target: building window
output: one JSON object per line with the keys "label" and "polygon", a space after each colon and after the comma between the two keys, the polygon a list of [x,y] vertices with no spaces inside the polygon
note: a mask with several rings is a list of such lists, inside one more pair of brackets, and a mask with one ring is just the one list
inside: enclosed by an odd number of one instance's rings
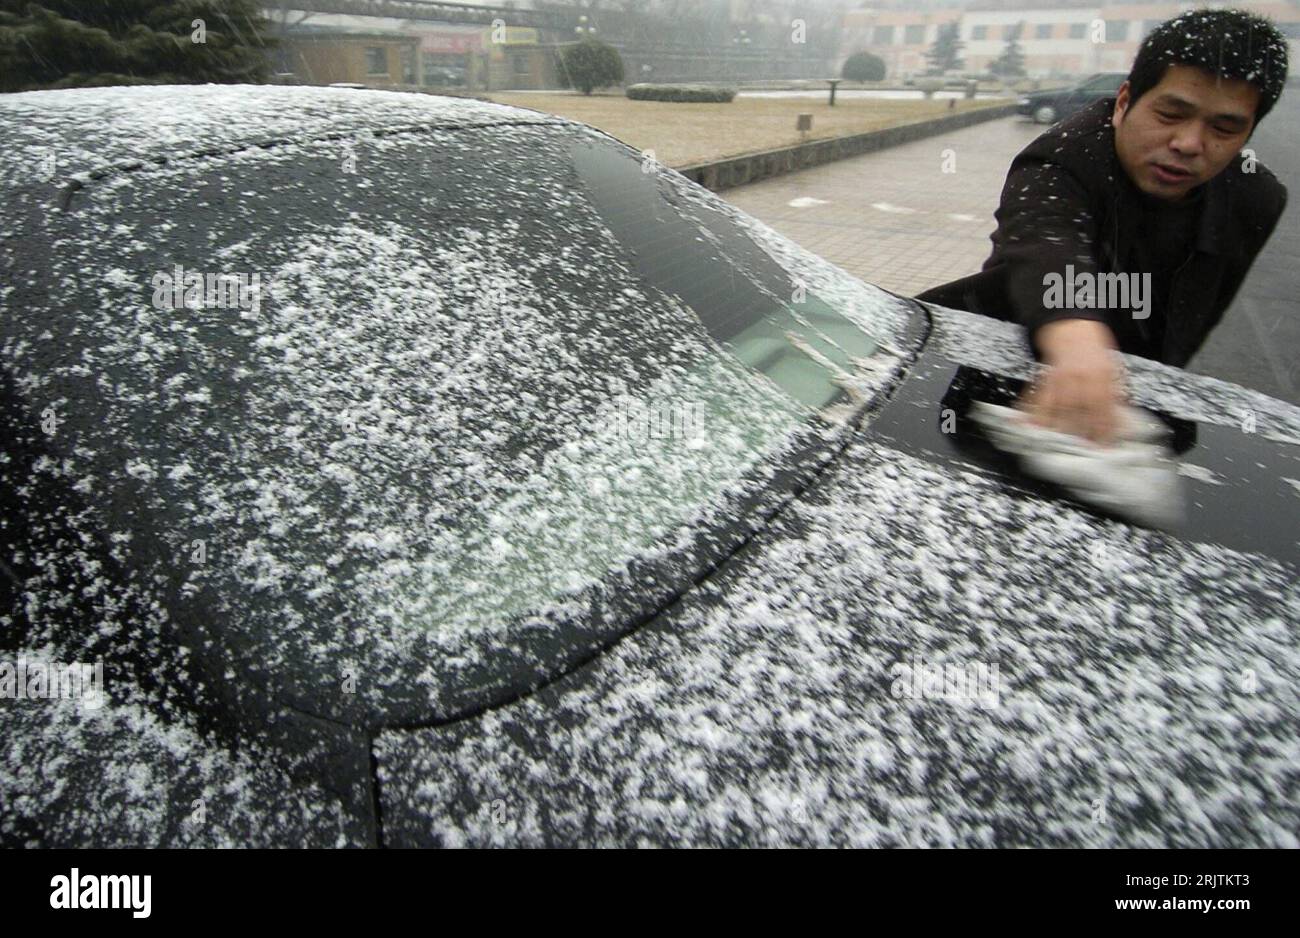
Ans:
{"label": "building window", "polygon": [[524,55],[516,55],[513,59],[513,72],[517,75],[526,75],[530,74],[529,59]]}
{"label": "building window", "polygon": [[1071,23],[1069,26],[1069,39],[1082,39],[1086,37],[1087,23]]}
{"label": "building window", "polygon": [[987,38],[987,33],[988,27],[985,25],[979,25],[973,27],[971,36],[972,40],[981,40]]}
{"label": "building window", "polygon": [[879,26],[874,28],[874,43],[878,45],[889,45],[893,43],[894,26]]}
{"label": "building window", "polygon": [[399,59],[401,67],[402,77],[402,81],[406,84],[416,84],[415,48],[408,46],[404,46],[399,51]]}
{"label": "building window", "polygon": [[1035,30],[1035,38],[1040,39],[1047,39],[1051,38],[1052,30],[1052,24],[1037,24]]}
{"label": "building window", "polygon": [[910,25],[905,28],[904,43],[908,45],[915,45],[924,43],[925,25]]}
{"label": "building window", "polygon": [[1016,24],[1003,25],[1002,32],[1002,39],[1005,41],[1009,41],[1013,39],[1018,39],[1018,35],[1020,31],[1020,26]]}
{"label": "building window", "polygon": [[367,47],[365,51],[367,74],[372,75],[388,75],[388,59],[386,47]]}
{"label": "building window", "polygon": [[1107,41],[1122,41],[1127,40],[1129,21],[1109,21],[1105,21],[1106,27],[1106,37]]}

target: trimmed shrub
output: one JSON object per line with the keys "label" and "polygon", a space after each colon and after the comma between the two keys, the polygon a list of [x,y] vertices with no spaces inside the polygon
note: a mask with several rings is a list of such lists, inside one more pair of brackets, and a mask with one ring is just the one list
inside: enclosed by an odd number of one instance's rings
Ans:
{"label": "trimmed shrub", "polygon": [[859,51],[849,56],[844,63],[841,73],[841,77],[846,80],[863,82],[884,80],[886,76],[886,63],[878,56],[866,51]]}
{"label": "trimmed shrub", "polygon": [[727,103],[733,100],[737,93],[735,89],[697,85],[666,85],[643,83],[630,85],[626,90],[626,96],[630,99],[672,102],[709,103]]}
{"label": "trimmed shrub", "polygon": [[932,77],[926,77],[915,83],[915,87],[922,91],[927,99],[932,98],[935,93],[943,89],[944,85],[943,79]]}

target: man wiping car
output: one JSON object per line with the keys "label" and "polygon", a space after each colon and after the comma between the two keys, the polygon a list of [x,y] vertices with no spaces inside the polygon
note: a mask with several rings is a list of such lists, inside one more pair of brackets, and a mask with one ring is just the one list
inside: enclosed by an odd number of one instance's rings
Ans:
{"label": "man wiping car", "polygon": [[979,273],[922,292],[921,300],[1022,323],[1044,368],[1022,401],[1033,423],[1105,444],[1116,439],[1124,397],[1122,365],[1116,350],[1183,367],[1224,314],[1287,204],[1287,190],[1246,146],[1252,132],[1279,99],[1287,76],[1287,41],[1269,21],[1245,11],[1204,9],[1186,12],[1157,26],[1141,45],[1128,78],[1114,98],[1097,102],[1038,137],[1014,159],[1002,192],[992,253]]}

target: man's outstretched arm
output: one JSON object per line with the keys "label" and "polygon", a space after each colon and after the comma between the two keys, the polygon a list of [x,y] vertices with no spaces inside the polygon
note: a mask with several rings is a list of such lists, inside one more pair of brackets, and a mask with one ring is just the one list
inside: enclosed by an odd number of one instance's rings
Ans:
{"label": "man's outstretched arm", "polygon": [[1046,300],[1050,275],[1064,279],[1070,266],[1076,275],[1096,272],[1097,223],[1081,185],[1060,165],[1023,156],[1008,175],[997,214],[994,262],[1001,267],[1013,318],[1026,327],[1032,345],[1046,368],[1021,401],[1034,423],[1104,443],[1114,440],[1118,427],[1118,405],[1123,401],[1123,372],[1105,310],[1049,307]]}

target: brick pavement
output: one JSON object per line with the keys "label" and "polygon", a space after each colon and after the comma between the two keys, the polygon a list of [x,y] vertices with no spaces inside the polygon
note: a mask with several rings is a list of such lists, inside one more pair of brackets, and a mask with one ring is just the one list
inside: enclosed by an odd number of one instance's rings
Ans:
{"label": "brick pavement", "polygon": [[[1023,119],[1006,118],[722,192],[724,198],[857,277],[907,296],[978,270],[990,252],[995,210],[1012,157],[1044,129]],[[1300,405],[1300,133],[1300,94],[1286,94],[1249,142],[1263,161],[1291,190],[1287,211],[1223,320],[1188,369],[1219,377]],[[944,172],[945,157],[951,157],[953,172]]]}
{"label": "brick pavement", "polygon": [[726,191],[722,197],[853,275],[907,296],[977,270],[989,254],[993,217],[1007,169],[1014,155],[1043,129],[1027,121],[1003,119]]}

